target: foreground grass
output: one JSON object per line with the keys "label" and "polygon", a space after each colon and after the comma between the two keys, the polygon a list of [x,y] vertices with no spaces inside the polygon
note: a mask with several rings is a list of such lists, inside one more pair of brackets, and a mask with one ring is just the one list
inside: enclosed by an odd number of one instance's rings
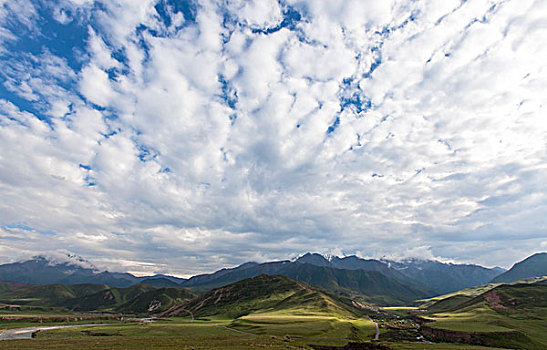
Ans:
{"label": "foreground grass", "polygon": [[[254,348],[281,349],[311,349],[308,344],[329,345],[345,345],[349,340],[358,341],[371,338],[374,334],[374,324],[367,319],[340,319],[335,317],[322,315],[288,315],[272,313],[265,313],[246,316],[235,320],[218,318],[191,322],[184,318],[172,318],[149,324],[121,323],[116,325],[61,329],[41,332],[33,339],[4,341],[0,343],[0,349],[50,349],[62,347],[84,349],[127,349],[132,348],[186,349],[249,349]],[[222,326],[251,333],[253,334],[242,334]]]}
{"label": "foreground grass", "polygon": [[375,327],[373,323],[367,319],[357,319],[341,318],[329,315],[292,315],[275,312],[270,313],[263,313],[253,314],[241,317],[233,321],[229,326],[259,335],[267,335],[281,337],[285,339],[290,339],[300,344],[335,345],[343,345],[350,341],[355,341],[359,342],[372,339],[375,333]]}
{"label": "foreground grass", "polygon": [[70,329],[63,329],[38,333],[35,339],[27,340],[21,340],[1,341],[0,349],[54,349],[63,348],[86,349],[211,349],[253,349],[257,348],[272,349],[303,349],[307,348],[300,345],[293,345],[283,339],[269,336],[254,336],[237,333],[220,327],[227,322],[186,322],[174,321],[149,324],[127,324],[111,326]]}
{"label": "foreground grass", "polygon": [[503,317],[487,307],[483,307],[481,308],[476,308],[468,312],[442,313],[435,314],[428,318],[435,321],[430,325],[433,327],[457,331],[470,332],[506,332],[514,330],[506,326],[502,326],[506,323],[501,322]]}
{"label": "foreground grass", "polygon": [[[29,340],[0,341],[0,349],[52,349],[67,348],[96,350],[101,349],[217,349],[221,350],[242,349],[312,349],[308,344],[316,344],[318,341],[306,342],[301,339],[293,339],[287,336],[263,335],[252,336],[231,331],[220,327],[224,325],[230,325],[229,320],[198,321],[191,323],[184,320],[173,320],[146,325],[128,324],[100,327],[56,330],[39,333],[35,339]],[[416,349],[453,349],[486,350],[495,348],[468,345],[452,344],[433,344],[401,342],[399,343],[385,343],[395,349],[407,350]],[[299,323],[293,324],[293,330],[306,333],[301,328],[304,324]],[[326,341],[319,345],[341,345],[333,342]]]}
{"label": "foreground grass", "polygon": [[454,349],[469,350],[491,350],[495,349],[499,350],[504,348],[494,347],[488,347],[472,345],[463,344],[445,343],[433,343],[435,344],[423,343],[402,342],[398,343],[386,343],[386,345],[398,350],[423,350],[450,350]]}
{"label": "foreground grass", "polygon": [[[341,346],[350,342],[359,342],[372,339],[375,333],[374,324],[366,318],[348,317],[333,313],[314,313],[304,308],[278,311],[257,312],[234,319],[220,316],[203,319],[197,318],[192,322],[186,317],[173,317],[149,324],[139,324],[135,322],[119,322],[114,325],[63,329],[40,332],[35,339],[0,341],[0,349],[53,349],[64,348],[87,349],[258,349],[312,349],[311,345]],[[515,330],[536,341],[540,348],[547,348],[547,325],[541,321],[547,319],[544,309],[493,310],[485,305],[481,307],[474,307],[454,312],[437,313],[426,316],[432,321],[426,324],[438,328],[469,332],[503,332]],[[389,321],[380,322],[381,332],[380,340],[394,349],[467,349],[472,350],[495,349],[482,346],[444,343],[432,344],[413,342],[416,337],[404,338],[391,337],[386,333],[403,332],[406,320],[391,315]],[[4,320],[3,328],[20,328],[40,325],[39,323],[22,320]],[[412,309],[392,308],[390,312],[408,312]],[[92,323],[92,319],[61,324]],[[96,320],[95,323],[112,323],[115,321]],[[521,348],[518,346],[502,345],[508,348]],[[252,334],[238,333],[234,329]],[[49,325],[55,323],[44,323],[41,325]]]}
{"label": "foreground grass", "polygon": [[113,323],[116,324],[121,322],[115,319],[102,317],[97,317],[93,318],[84,318],[75,320],[74,318],[69,318],[69,320],[64,319],[64,320],[53,321],[44,317],[40,323],[34,320],[24,319],[15,319],[11,320],[1,319],[0,322],[0,330],[32,327],[43,326],[71,325],[84,324],[109,324]]}
{"label": "foreground grass", "polygon": [[492,343],[511,348],[534,349],[547,349],[547,308],[543,307],[526,308],[526,307],[519,308],[493,309],[484,302],[452,312],[436,313],[426,317],[432,321],[426,325],[436,328],[464,332],[478,332],[487,334],[493,332],[517,332],[524,337],[510,336],[512,335],[503,336],[498,333],[494,334],[490,337]]}

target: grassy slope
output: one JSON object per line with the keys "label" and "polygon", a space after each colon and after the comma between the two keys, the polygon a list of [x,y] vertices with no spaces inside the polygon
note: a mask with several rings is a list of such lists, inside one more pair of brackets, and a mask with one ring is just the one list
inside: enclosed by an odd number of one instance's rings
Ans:
{"label": "grassy slope", "polygon": [[[421,299],[413,302],[411,305],[419,309],[425,309],[431,312],[439,312],[453,309],[466,302],[480,295],[503,284],[500,283],[488,283],[490,284],[481,285],[464,289],[454,292],[426,299]],[[520,280],[510,284],[542,284],[547,282],[547,276],[543,276],[541,277],[533,277]]]}
{"label": "grassy slope", "polygon": [[190,311],[198,320],[212,317],[229,320],[231,327],[256,334],[265,335],[332,339],[336,344],[343,343],[348,339],[361,340],[370,338],[375,332],[374,325],[367,319],[359,318],[360,310],[344,303],[332,296],[283,276],[267,275],[260,276],[240,281],[224,287],[215,289],[184,305],[184,309],[177,310],[175,314],[185,315]]}
{"label": "grassy slope", "polygon": [[[118,348],[148,347],[205,349],[210,348],[228,349],[251,348],[308,348],[307,344],[342,345],[348,340],[369,340],[374,333],[373,324],[364,318],[359,311],[342,302],[338,296],[329,294],[283,277],[265,275],[237,283],[209,292],[185,305],[195,313],[197,321],[190,323],[188,318],[170,319],[149,326],[129,325],[105,327],[104,332],[111,336],[89,336],[78,330],[65,330],[45,332],[32,341],[1,343],[18,348],[45,348],[69,344],[76,348],[92,348]],[[537,284],[497,286],[494,290],[498,296],[486,298],[484,292],[493,291],[490,287],[475,288],[436,299],[431,305],[441,302],[445,305],[421,314],[434,322],[426,324],[438,328],[472,332],[517,331],[524,336],[517,339],[503,338],[495,339],[500,346],[528,349],[547,348],[547,329],[545,323],[547,316],[547,285]],[[445,344],[420,344],[400,342],[388,344],[398,349],[489,349],[481,346]],[[246,335],[220,328],[221,324],[255,334]],[[205,317],[210,321],[199,321]],[[92,332],[102,332],[91,328]]]}
{"label": "grassy slope", "polygon": [[417,286],[391,278],[377,271],[349,270],[313,265],[306,263],[287,263],[269,263],[251,266],[246,268],[223,271],[216,276],[215,274],[202,278],[191,279],[184,285],[190,287],[197,292],[203,292],[262,274],[269,274],[282,275],[297,281],[338,293],[344,293],[348,295],[360,295],[362,301],[387,305],[397,304],[401,305],[416,299],[431,295],[431,292]]}
{"label": "grassy slope", "polygon": [[156,307],[150,311],[164,310],[176,304],[192,299],[195,295],[185,289],[177,288],[157,288],[147,285],[138,284],[127,288],[115,288],[104,285],[83,284],[75,285],[55,284],[51,285],[34,285],[0,292],[0,302],[5,304],[44,307],[55,307],[78,311],[91,311],[135,313],[147,313],[152,305]]}
{"label": "grassy slope", "polygon": [[[497,335],[492,341],[501,346],[516,347],[526,349],[547,348],[547,294],[547,286],[539,284],[515,284],[511,285],[500,285],[478,296],[465,300],[458,305],[454,305],[442,312],[436,312],[434,303],[426,316],[434,322],[428,325],[437,328],[468,332],[499,332],[516,331],[525,336],[521,338],[513,337],[504,338]],[[437,303],[447,302],[455,297],[451,296]]]}
{"label": "grassy slope", "polygon": [[[240,334],[220,327],[227,322],[206,323],[171,320],[167,320],[162,322],[146,325],[131,324],[83,329],[64,329],[39,333],[35,339],[29,340],[8,341],[1,343],[2,349],[58,349],[62,348],[81,349],[197,349],[217,349],[221,350],[236,349],[312,349],[293,342],[288,342],[281,338]],[[87,330],[89,335],[85,334],[81,330]],[[103,334],[97,337],[93,334]]]}
{"label": "grassy slope", "polygon": [[498,347],[492,347],[478,346],[465,344],[443,343],[431,343],[433,344],[423,343],[401,342],[399,343],[392,343],[386,344],[391,347],[398,350],[430,350],[452,350],[456,349],[469,350],[490,350],[501,349]]}
{"label": "grassy slope", "polygon": [[314,314],[330,312],[346,316],[351,316],[358,311],[339,302],[322,292],[283,276],[269,275],[260,275],[260,276],[247,279],[208,292],[186,304],[185,308],[193,313],[195,317],[220,316],[227,318],[235,318],[258,311],[262,312],[286,310],[297,310]]}
{"label": "grassy slope", "polygon": [[135,313],[139,314],[146,313],[152,313],[165,310],[171,307],[188,301],[194,298],[196,296],[186,289],[176,288],[159,288],[155,289],[149,290],[138,295],[117,307],[116,311],[128,313]]}
{"label": "grassy slope", "polygon": [[24,287],[28,286],[27,284],[14,282],[4,281],[0,281],[0,293],[3,292],[11,291]]}
{"label": "grassy slope", "polygon": [[0,302],[8,304],[14,304],[36,306],[52,306],[63,307],[71,300],[95,293],[108,287],[104,285],[83,284],[77,285],[51,284],[53,285],[34,285],[13,290],[4,291],[0,293]]}

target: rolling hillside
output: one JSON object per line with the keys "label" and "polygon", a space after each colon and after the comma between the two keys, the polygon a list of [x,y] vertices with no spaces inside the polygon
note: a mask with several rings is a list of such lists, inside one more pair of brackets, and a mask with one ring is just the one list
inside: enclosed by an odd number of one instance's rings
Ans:
{"label": "rolling hillside", "polygon": [[259,276],[243,280],[220,288],[214,289],[185,304],[167,311],[163,316],[186,315],[189,311],[195,317],[218,316],[229,318],[236,318],[253,313],[269,311],[293,311],[303,314],[331,313],[347,316],[352,316],[359,311],[336,300],[324,293],[306,285],[292,280],[283,276],[263,274]]}
{"label": "rolling hillside", "polygon": [[[191,287],[198,291],[202,292],[244,279],[257,276],[261,274],[275,274],[287,276],[291,278],[334,291],[341,291],[345,289],[364,296],[383,304],[388,303],[398,303],[412,301],[412,296],[423,295],[432,296],[438,294],[443,294],[469,287],[487,283],[494,277],[504,271],[496,268],[490,269],[475,265],[453,264],[447,264],[436,261],[409,259],[399,262],[364,259],[354,256],[326,258],[319,254],[308,253],[293,261],[277,261],[259,264],[255,263],[247,263],[231,269],[223,269],[211,274],[197,275],[180,284],[186,287]],[[330,276],[345,276],[328,281],[319,279],[314,275],[306,275],[306,273],[326,273]],[[400,287],[381,289],[380,285],[404,285],[409,291],[407,296]],[[376,277],[379,272],[390,282],[380,281],[380,277]],[[377,295],[386,295],[386,298],[378,298]],[[359,277],[364,279],[359,287]],[[316,268],[301,268],[307,265]],[[339,270],[350,271],[340,274]]]}
{"label": "rolling hillside", "polygon": [[33,285],[6,291],[0,292],[0,302],[8,304],[13,304],[35,306],[43,306],[68,307],[73,301],[109,288],[107,285],[85,284],[75,285],[57,284],[50,285]]}
{"label": "rolling hillside", "polygon": [[86,284],[76,285],[54,284],[52,285],[33,285],[0,292],[0,303],[33,306],[54,307],[77,311],[89,311],[135,313],[143,313],[158,312],[179,303],[192,299],[196,296],[184,288],[157,288],[147,285],[139,284],[126,288],[116,288],[103,285]]}
{"label": "rolling hillside", "polygon": [[471,291],[467,294],[455,294],[442,299],[429,306],[426,312],[419,315],[431,321],[422,325],[421,332],[436,341],[462,342],[471,344],[523,349],[540,349],[547,348],[547,302],[547,285],[535,283],[518,283],[509,285],[502,284],[476,295]]}
{"label": "rolling hillside", "polygon": [[[367,301],[383,304],[401,304],[422,296],[432,296],[486,283],[499,273],[500,269],[489,269],[474,265],[445,264],[440,262],[409,259],[399,262],[364,259],[354,256],[326,258],[322,255],[308,253],[291,262],[287,260],[262,263],[248,262],[234,268],[225,268],[210,274],[203,274],[186,279],[165,275],[137,277],[128,273],[116,273],[99,270],[85,259],[68,254],[65,260],[54,260],[40,256],[24,261],[0,265],[0,280],[29,284],[100,284],[120,288],[125,288],[141,283],[156,287],[191,288],[199,293],[262,274],[279,274],[336,292],[359,294]],[[315,266],[303,268],[307,265]]]}
{"label": "rolling hillside", "polygon": [[378,271],[367,271],[359,269],[354,270],[340,269],[329,266],[320,266],[299,262],[281,261],[261,264],[248,264],[243,267],[222,270],[214,274],[197,276],[189,279],[183,286],[189,287],[199,292],[203,292],[245,279],[258,276],[262,274],[273,274],[280,275],[334,292],[361,296],[367,302],[382,304],[403,304],[413,300],[435,294],[434,292],[426,290],[415,285],[389,277]]}

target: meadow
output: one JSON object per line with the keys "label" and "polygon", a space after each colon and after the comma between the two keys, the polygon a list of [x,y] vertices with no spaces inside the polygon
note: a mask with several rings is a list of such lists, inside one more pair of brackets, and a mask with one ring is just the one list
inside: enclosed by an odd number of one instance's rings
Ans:
{"label": "meadow", "polygon": [[358,341],[373,337],[374,333],[374,325],[368,320],[345,320],[332,317],[294,317],[278,315],[257,315],[235,320],[224,319],[190,320],[186,318],[171,318],[149,323],[130,322],[106,326],[61,329],[37,333],[34,339],[26,340],[13,340],[0,342],[0,349],[52,349],[62,347],[84,349],[119,349],[142,348],[177,349],[249,349],[253,348],[276,349],[312,349],[309,345],[344,345],[350,340]]}

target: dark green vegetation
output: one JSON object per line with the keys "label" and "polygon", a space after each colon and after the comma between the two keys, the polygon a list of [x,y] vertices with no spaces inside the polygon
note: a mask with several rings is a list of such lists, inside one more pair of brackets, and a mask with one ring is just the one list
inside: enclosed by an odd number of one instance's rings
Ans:
{"label": "dark green vegetation", "polygon": [[285,276],[297,281],[322,288],[329,291],[349,296],[357,296],[361,301],[385,305],[395,304],[400,305],[416,299],[431,295],[432,291],[427,291],[412,284],[391,278],[378,271],[355,270],[341,269],[296,262],[275,262],[262,264],[250,264],[229,270],[222,270],[212,275],[198,276],[190,279],[184,284],[198,291],[205,291],[265,273]]}
{"label": "dark green vegetation", "polygon": [[157,288],[147,285],[139,284],[126,288],[115,288],[104,285],[84,284],[76,285],[54,284],[52,285],[33,285],[9,289],[0,292],[0,303],[12,305],[17,305],[61,308],[66,310],[81,311],[116,312],[134,314],[146,314],[154,312],[158,312],[191,299],[196,296],[184,288]]}
{"label": "dark green vegetation", "polygon": [[487,283],[494,277],[505,270],[498,268],[490,269],[475,265],[461,264],[442,263],[438,261],[414,259],[407,259],[402,261],[398,261],[366,259],[359,258],[355,256],[349,256],[341,258],[335,257],[329,260],[318,254],[311,254],[307,253],[296,261],[303,263],[307,263],[319,266],[332,267],[340,269],[374,271],[378,271],[389,277],[399,281],[420,286],[424,290],[430,291],[430,295],[449,292],[476,285]]}
{"label": "dark green vegetation", "polygon": [[173,316],[190,312],[197,318],[211,316],[233,319],[253,313],[274,311],[279,312],[288,312],[292,310],[297,310],[299,314],[304,315],[308,313],[314,314],[323,313],[328,314],[330,313],[345,317],[356,317],[359,310],[340,301],[316,289],[283,276],[271,275],[262,275],[240,281],[227,286],[212,290],[193,300],[183,305],[184,309],[175,309],[167,312],[165,316]]}
{"label": "dark green vegetation", "polygon": [[362,296],[364,301],[382,304],[403,304],[418,298],[445,293],[480,284],[486,283],[504,270],[498,269],[489,269],[474,265],[466,265],[446,264],[435,261],[427,261],[412,259],[403,262],[383,261],[368,259],[362,259],[355,256],[350,256],[341,258],[335,257],[329,260],[321,255],[308,253],[293,262],[282,261],[259,264],[255,263],[247,263],[232,269],[223,269],[212,274],[194,276],[181,284],[201,291],[205,291],[244,279],[257,276],[261,274],[272,274],[283,275],[293,279],[324,288],[330,291]]}
{"label": "dark green vegetation", "polygon": [[[223,349],[234,349],[249,348],[312,349],[309,344],[343,345],[349,341],[361,342],[373,338],[375,331],[374,324],[368,320],[360,309],[352,306],[350,301],[339,298],[283,276],[262,275],[257,277],[238,282],[209,292],[188,302],[182,302],[160,314],[163,318],[159,322],[146,325],[132,323],[86,329],[64,329],[39,333],[36,339],[25,341],[9,341],[5,344],[19,348],[26,346],[45,348],[68,344],[72,347],[89,348],[91,343],[100,348],[194,348],[208,349],[212,347]],[[141,285],[137,288],[111,289],[101,291],[102,295],[107,291],[125,291],[125,300],[137,300],[133,294],[145,295],[150,292],[152,287]],[[95,293],[83,298],[80,304],[92,305],[100,294]],[[26,286],[18,292],[30,289]]]}
{"label": "dark green vegetation", "polygon": [[499,283],[509,283],[517,281],[526,278],[531,277],[535,277],[547,275],[547,253],[538,253],[529,257],[522,261],[517,263],[509,270],[498,276],[492,280],[492,282]]}
{"label": "dark green vegetation", "polygon": [[421,323],[420,332],[427,337],[436,341],[452,342],[520,349],[547,349],[547,285],[540,283],[543,279],[531,280],[527,283],[518,283],[510,285],[497,285],[493,284],[465,290],[460,293],[456,293],[419,302],[419,309],[401,310],[403,314],[417,315]]}
{"label": "dark green vegetation", "polygon": [[487,283],[495,276],[503,271],[499,269],[489,269],[474,265],[445,264],[435,261],[428,261],[412,259],[399,262],[364,259],[354,256],[326,258],[321,255],[308,253],[293,261],[276,261],[259,264],[252,262],[245,263],[237,267],[229,269],[222,269],[214,273],[195,276],[188,280],[166,275],[159,275],[144,277],[137,277],[128,273],[114,273],[106,271],[100,271],[84,259],[70,255],[65,257],[65,262],[53,261],[43,257],[35,257],[31,260],[9,264],[0,265],[0,280],[36,284],[102,284],[122,288],[141,283],[157,287],[191,288],[200,293],[248,278],[266,274],[284,275],[290,278],[350,296],[360,296],[362,301],[387,305],[406,303],[417,298],[422,298],[457,290],[474,285]]}
{"label": "dark green vegetation", "polygon": [[[489,283],[426,299],[420,299],[434,293],[416,286],[402,271],[420,267],[458,276],[464,272],[482,271],[474,267],[429,264],[422,261],[405,262],[406,269],[397,270],[381,262],[354,257],[326,259],[320,255],[308,254],[294,262],[248,263],[233,269],[224,269],[210,275],[203,275],[184,280],[162,275],[139,279],[141,283],[122,288],[111,287],[104,284],[68,284],[28,285],[10,282],[0,282],[0,328],[5,329],[54,324],[95,323],[114,323],[110,325],[86,329],[78,328],[51,330],[39,333],[35,339],[0,341],[1,348],[152,348],[237,349],[246,348],[297,349],[486,349],[492,348],[533,349],[547,348],[547,277],[534,277],[513,284]],[[159,317],[151,324],[132,315]],[[376,331],[374,322],[379,325],[380,341],[373,341]],[[392,305],[381,310],[376,305]],[[275,274],[260,274],[264,269]],[[455,277],[447,281],[456,281],[461,277]],[[434,345],[423,341],[432,340]]]}
{"label": "dark green vegetation", "polygon": [[171,319],[150,324],[125,324],[112,326],[74,329],[64,329],[39,333],[33,340],[18,340],[6,341],[0,345],[4,349],[58,349],[62,348],[77,349],[185,349],[205,350],[216,349],[222,350],[229,349],[302,349],[312,350],[313,348],[301,340],[277,336],[264,336],[238,333],[222,327],[227,324],[221,321],[191,322],[179,319]]}

